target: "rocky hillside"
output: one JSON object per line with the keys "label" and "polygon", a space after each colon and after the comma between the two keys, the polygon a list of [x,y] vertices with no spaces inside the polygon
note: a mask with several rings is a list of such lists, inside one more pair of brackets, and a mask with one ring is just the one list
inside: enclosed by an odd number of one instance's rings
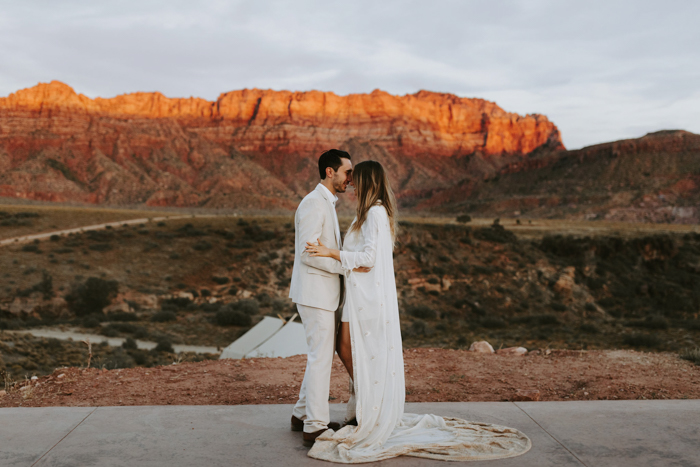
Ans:
{"label": "rocky hillside", "polygon": [[515,162],[503,167],[498,174],[480,180],[465,178],[455,187],[442,191],[419,205],[420,208],[446,212],[466,212],[479,215],[514,217],[588,219],[641,222],[700,223],[700,135],[677,130],[651,133],[641,138],[606,143],[572,151],[557,151]]}
{"label": "rocky hillside", "polygon": [[244,209],[290,210],[317,180],[315,160],[327,148],[338,147],[351,151],[356,161],[372,158],[387,164],[404,207],[430,197],[434,191],[451,187],[460,180],[488,177],[505,164],[522,160],[526,156],[563,148],[557,127],[541,115],[521,116],[506,112],[491,102],[423,91],[412,95],[394,96],[381,91],[343,96],[327,92],[280,92],[255,89],[227,92],[212,102],[196,98],[168,98],[159,93],[135,93],[108,99],[91,99],[54,80],[0,99],[0,196],[64,202],[81,202],[120,205],[181,206]]}

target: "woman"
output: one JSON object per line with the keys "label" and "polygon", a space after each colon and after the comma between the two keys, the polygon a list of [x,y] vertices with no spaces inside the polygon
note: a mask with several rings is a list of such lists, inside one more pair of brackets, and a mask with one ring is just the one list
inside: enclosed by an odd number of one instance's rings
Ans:
{"label": "woman", "polygon": [[[378,161],[367,161],[357,164],[352,173],[357,197],[356,216],[347,234],[342,251],[329,249],[322,244],[316,245],[308,244],[306,249],[313,256],[331,257],[341,262],[346,278],[346,297],[341,320],[338,349],[349,372],[354,389],[356,424],[348,424],[336,432],[328,430],[317,439],[308,456],[324,460],[346,463],[371,462],[402,455],[449,460],[472,460],[511,457],[522,454],[530,449],[530,440],[517,430],[493,425],[471,423],[458,419],[404,413],[405,387],[399,316],[392,255],[397,230],[396,202],[384,169]],[[352,272],[357,267],[372,267],[369,273]]]}

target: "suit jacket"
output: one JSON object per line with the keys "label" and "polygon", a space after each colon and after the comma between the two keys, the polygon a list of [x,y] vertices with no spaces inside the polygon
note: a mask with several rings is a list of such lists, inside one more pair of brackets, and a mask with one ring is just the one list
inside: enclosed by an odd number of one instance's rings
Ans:
{"label": "suit jacket", "polygon": [[295,255],[289,296],[293,302],[302,305],[336,312],[339,306],[341,297],[341,285],[343,270],[339,261],[329,257],[312,257],[305,250],[307,242],[316,243],[318,238],[326,246],[332,249],[341,249],[340,231],[336,220],[335,211],[330,192],[319,184],[316,189],[307,195],[300,203],[295,214]]}

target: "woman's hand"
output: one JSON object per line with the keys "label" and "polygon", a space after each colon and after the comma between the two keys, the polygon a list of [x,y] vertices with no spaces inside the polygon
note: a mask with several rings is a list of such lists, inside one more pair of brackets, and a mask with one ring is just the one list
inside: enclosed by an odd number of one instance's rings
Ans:
{"label": "woman's hand", "polygon": [[318,239],[318,245],[315,245],[309,242],[308,241],[305,249],[309,254],[310,256],[315,257],[334,257],[333,252],[338,250],[332,250],[328,248]]}

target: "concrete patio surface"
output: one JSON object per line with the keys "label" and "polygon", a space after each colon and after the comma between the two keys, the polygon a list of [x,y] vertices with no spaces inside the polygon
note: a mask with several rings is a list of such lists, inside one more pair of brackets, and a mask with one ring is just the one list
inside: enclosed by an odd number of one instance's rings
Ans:
{"label": "concrete patio surface", "polygon": [[[165,466],[169,467],[224,466],[300,466],[329,465],[306,457],[307,449],[301,445],[301,434],[289,431],[290,405],[256,405],[252,406],[169,406],[10,408],[0,409],[0,466]],[[521,430],[531,438],[533,447],[527,454],[515,458],[482,462],[490,467],[603,466],[700,466],[700,400],[657,401],[497,402],[451,403],[408,403],[405,411],[413,413],[429,413],[509,426]],[[382,466],[446,466],[444,462],[403,457],[377,463]],[[332,404],[332,419],[341,421],[344,410],[343,404]]]}

